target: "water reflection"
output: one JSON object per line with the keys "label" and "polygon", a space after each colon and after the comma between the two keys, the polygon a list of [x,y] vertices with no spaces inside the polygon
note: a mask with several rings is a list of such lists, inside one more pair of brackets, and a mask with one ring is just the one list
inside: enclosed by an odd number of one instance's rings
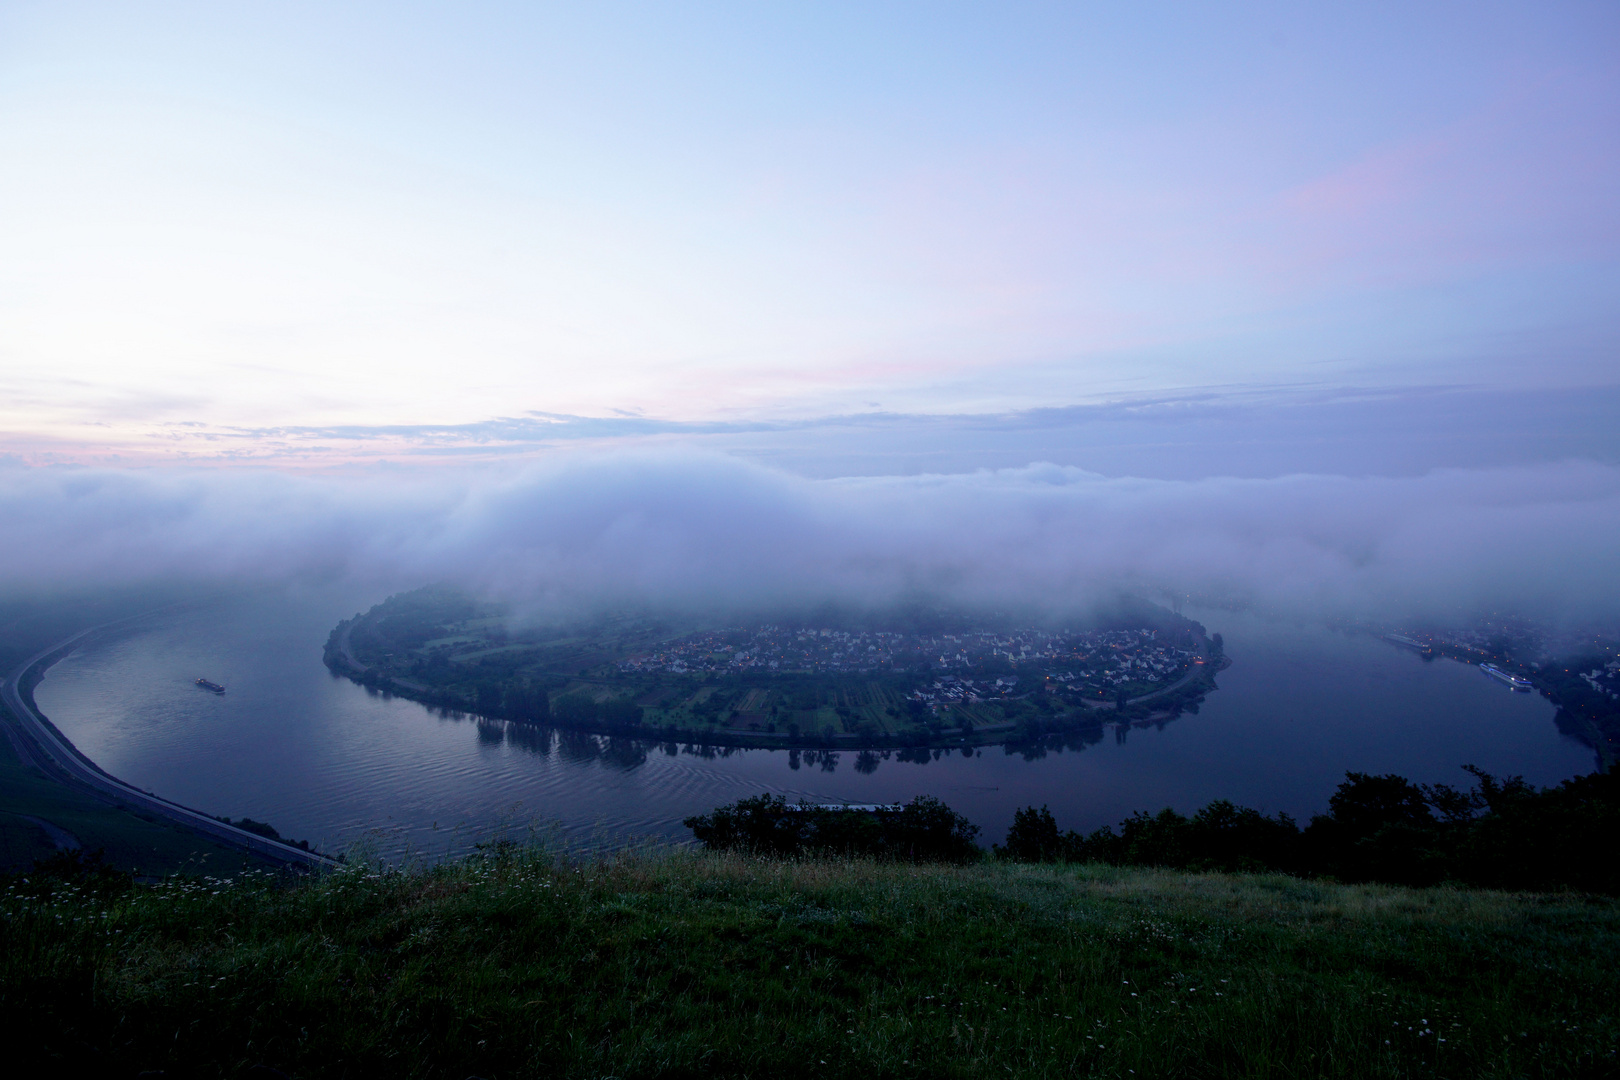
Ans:
{"label": "water reflection", "polygon": [[615,768],[627,770],[634,769],[646,763],[649,748],[655,744],[622,737],[607,737],[602,749],[602,758],[605,763]]}
{"label": "water reflection", "polygon": [[[745,748],[638,739],[633,737],[604,735],[571,729],[480,716],[437,707],[431,711],[440,719],[457,723],[471,722],[479,746],[491,748],[505,746],[541,758],[556,752],[562,760],[575,764],[598,764],[622,771],[632,771],[645,765],[651,755],[657,753],[667,757],[686,755],[706,760],[719,760],[747,752]],[[840,756],[835,751],[811,751],[804,752],[803,760],[828,772],[835,771]],[[879,756],[864,751],[856,768],[868,774],[875,770]],[[792,761],[791,768],[799,769],[800,751],[789,751]]]}
{"label": "water reflection", "polygon": [[[712,762],[752,753],[783,757],[790,772],[806,768],[829,774],[836,773],[848,751],[817,748],[770,750],[603,735],[571,729],[484,717],[442,708],[431,710],[439,719],[460,723],[471,721],[479,745],[492,748],[504,745],[542,759],[555,752],[565,761],[576,764],[598,764],[628,772],[644,766],[654,753],[670,758],[684,755]],[[885,761],[918,766],[956,757],[970,759],[990,751],[1032,763],[1066,751],[1077,753],[1097,744],[1111,731],[1115,745],[1124,746],[1131,727],[1164,730],[1168,717],[1126,723],[1098,723],[1081,729],[1017,739],[991,746],[868,748],[855,751],[853,765],[856,774],[871,777]]]}
{"label": "water reflection", "polygon": [[514,747],[543,758],[550,754],[552,748],[553,732],[547,728],[508,722],[507,742]]}

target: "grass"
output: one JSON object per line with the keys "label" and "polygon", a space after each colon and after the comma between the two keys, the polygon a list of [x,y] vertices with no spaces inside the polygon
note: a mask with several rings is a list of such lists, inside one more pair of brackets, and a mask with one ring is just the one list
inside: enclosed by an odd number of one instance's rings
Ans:
{"label": "grass", "polygon": [[263,1065],[300,1077],[756,1076],[1521,1077],[1614,1075],[1620,1046],[1620,907],[1585,896],[1333,885],[1286,878],[983,863],[965,867],[778,861],[691,852],[640,852],[579,864],[538,849],[509,849],[438,866],[400,871],[358,866],[295,883],[257,873],[230,880],[181,877],[107,896],[88,887],[13,882],[0,901],[0,1017],[11,1048],[38,1069],[93,1064],[106,1074],[239,1075]]}

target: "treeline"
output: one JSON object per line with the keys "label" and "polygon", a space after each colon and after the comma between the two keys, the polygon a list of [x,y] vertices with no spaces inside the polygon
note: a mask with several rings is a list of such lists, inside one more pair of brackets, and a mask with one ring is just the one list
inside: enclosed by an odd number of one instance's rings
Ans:
{"label": "treeline", "polygon": [[641,728],[645,710],[631,700],[619,698],[598,702],[590,692],[574,692],[552,699],[546,683],[503,684],[492,680],[472,684],[468,709],[481,716],[533,724],[554,724],[566,727],[603,727],[611,729],[631,730]]}
{"label": "treeline", "polygon": [[611,728],[637,728],[643,723],[644,709],[630,700],[621,698],[598,702],[589,693],[573,693],[558,698],[552,705],[551,714],[554,721],[563,725],[581,725],[598,724]]}
{"label": "treeline", "polygon": [[406,687],[390,676],[373,669],[357,672],[343,668],[342,673],[360,684],[402,695],[432,707],[471,713],[482,717],[543,725],[551,722],[553,711],[548,686],[542,682],[511,684],[488,679],[462,682],[452,686]]}
{"label": "treeline", "polygon": [[937,799],[923,795],[898,808],[872,812],[831,807],[802,808],[770,794],[747,798],[704,815],[687,818],[684,822],[698,840],[713,849],[783,857],[800,856],[858,856],[921,862],[970,862],[983,854],[974,841],[980,829]]}
{"label": "treeline", "polygon": [[1286,813],[1270,817],[1221,799],[1186,817],[1169,808],[1153,815],[1139,811],[1114,828],[1105,827],[1092,833],[1061,832],[1047,807],[1018,810],[1004,844],[994,850],[1002,857],[1029,862],[1090,862],[1197,870],[1274,871],[1346,881],[1426,886],[1448,882],[1492,888],[1536,890],[1567,888],[1611,894],[1620,893],[1620,863],[1614,856],[1620,832],[1620,771],[1612,769],[1569,780],[1553,788],[1537,789],[1519,778],[1499,779],[1469,766],[1477,784],[1465,791],[1445,784],[1421,785],[1399,776],[1350,772],[1330,799],[1327,814],[1315,816],[1303,829]]}
{"label": "treeline", "polygon": [[[1138,811],[1119,825],[1086,834],[1061,830],[1047,807],[1019,809],[1004,844],[993,848],[995,856],[1014,861],[1088,863],[1229,872],[1276,872],[1342,881],[1427,886],[1445,883],[1512,890],[1570,889],[1620,895],[1620,862],[1613,857],[1620,832],[1620,770],[1608,769],[1540,790],[1517,777],[1502,779],[1468,766],[1476,784],[1465,790],[1442,784],[1423,785],[1399,776],[1350,772],[1329,800],[1328,811],[1302,827],[1286,813],[1269,816],[1221,799],[1188,816],[1167,808],[1156,814]],[[938,799],[919,797],[903,807],[872,812],[797,805],[763,794],[684,820],[697,839],[710,848],[774,856],[863,856],[914,861],[969,862],[983,854],[973,843],[979,829]]]}

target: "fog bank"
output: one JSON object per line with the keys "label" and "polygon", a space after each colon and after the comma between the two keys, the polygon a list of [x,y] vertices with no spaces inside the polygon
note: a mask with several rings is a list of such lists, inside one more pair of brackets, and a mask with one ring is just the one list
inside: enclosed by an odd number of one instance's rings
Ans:
{"label": "fog bank", "polygon": [[540,612],[629,604],[756,607],[834,602],[866,607],[907,599],[1068,610],[1127,591],[1211,596],[1270,609],[1330,615],[1446,615],[1462,610],[1503,609],[1550,617],[1611,618],[1620,611],[1620,467],[1582,462],[1483,470],[1445,469],[1406,479],[1303,475],[1266,479],[1155,480],[1111,478],[1053,464],[949,475],[812,480],[715,454],[569,456],[519,470],[384,470],[325,477],[242,471],[134,471],[0,467],[0,588],[16,591],[183,579],[225,583],[360,580],[396,587],[444,579],[507,596]]}

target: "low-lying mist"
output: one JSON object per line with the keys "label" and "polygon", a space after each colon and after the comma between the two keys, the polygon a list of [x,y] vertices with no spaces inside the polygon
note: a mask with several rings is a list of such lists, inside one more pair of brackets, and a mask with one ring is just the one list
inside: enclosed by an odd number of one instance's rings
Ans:
{"label": "low-lying mist", "polygon": [[1049,465],[951,475],[813,480],[720,456],[679,452],[571,456],[520,468],[465,470],[387,468],[320,476],[243,471],[0,467],[0,585],[9,593],[179,580],[204,583],[371,581],[390,589],[443,580],[506,599],[538,618],[630,605],[761,610],[834,604],[862,609],[917,602],[1066,613],[1125,593],[1191,595],[1278,611],[1331,616],[1443,617],[1483,609],[1569,619],[1613,618],[1620,610],[1620,468],[1583,462],[1485,470],[1438,470],[1408,478],[1302,475],[1265,479],[1148,480],[1110,477]]}

